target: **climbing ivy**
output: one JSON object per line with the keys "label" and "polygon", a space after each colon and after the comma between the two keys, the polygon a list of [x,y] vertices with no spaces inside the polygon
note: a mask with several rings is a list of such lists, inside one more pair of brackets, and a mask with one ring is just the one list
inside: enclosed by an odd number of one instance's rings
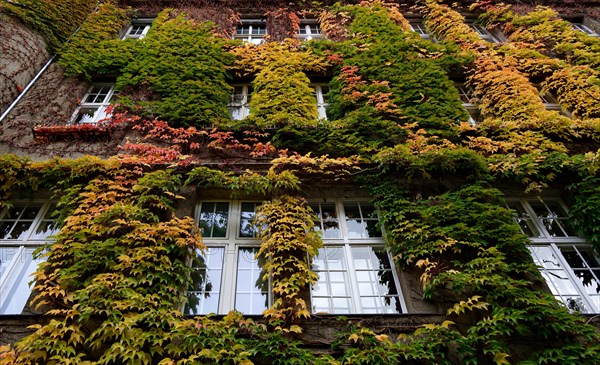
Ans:
{"label": "climbing ivy", "polygon": [[[482,25],[502,27],[512,43],[497,45],[481,40],[455,8],[429,0],[419,3],[427,26],[442,43],[427,42],[411,32],[397,5],[376,1],[333,5],[321,14],[322,27],[332,41],[267,43],[259,46],[241,45],[216,36],[214,26],[179,8],[161,11],[144,40],[120,40],[117,36],[133,13],[107,1],[98,7],[75,37],[62,48],[60,63],[69,75],[88,78],[116,76],[120,96],[111,127],[130,127],[142,135],[140,141],[124,143],[122,155],[108,160],[91,158],[35,162],[9,155],[1,157],[0,200],[6,206],[16,197],[47,188],[61,197],[57,213],[62,228],[36,275],[37,305],[58,316],[16,345],[0,350],[0,363],[155,363],[389,364],[562,363],[595,364],[600,354],[598,331],[571,313],[547,293],[526,248],[527,241],[495,186],[518,181],[528,191],[541,191],[550,186],[570,185],[572,225],[598,247],[598,198],[598,41],[574,31],[551,10],[542,8],[523,14],[502,6],[480,4]],[[329,354],[316,356],[292,339],[310,315],[303,295],[318,278],[310,266],[320,244],[311,213],[300,193],[317,181],[354,183],[355,176],[371,191],[386,231],[386,241],[398,265],[420,271],[423,299],[443,309],[443,320],[404,334],[378,332],[368,326],[349,326]],[[245,193],[266,196],[257,221],[262,242],[258,258],[264,275],[272,279],[274,302],[261,321],[252,321],[234,312],[222,317],[184,318],[180,312],[193,271],[188,262],[202,263],[203,245],[193,218],[174,215],[185,185],[228,192],[233,199]],[[62,41],[73,12],[57,23],[51,3],[27,1],[23,7],[3,1],[2,9]],[[234,77],[252,83],[251,115],[244,121],[229,120],[226,106]],[[450,77],[463,74],[474,89],[484,120],[471,126]],[[278,41],[294,34],[300,20],[294,10],[282,7],[268,12],[270,30]],[[330,77],[328,120],[318,120],[310,82]],[[204,158],[207,152],[225,161],[264,162],[264,170],[242,171],[213,168]],[[546,109],[534,82],[553,94],[574,119]],[[81,23],[83,2],[56,2],[72,5]],[[526,339],[527,349],[513,342]]]}
{"label": "climbing ivy", "polygon": [[53,53],[69,38],[92,11],[98,2],[90,0],[41,1],[33,0],[26,0],[14,1],[4,0],[0,2],[0,12],[5,12],[20,19],[32,29],[36,30],[42,33],[47,40],[49,49]]}

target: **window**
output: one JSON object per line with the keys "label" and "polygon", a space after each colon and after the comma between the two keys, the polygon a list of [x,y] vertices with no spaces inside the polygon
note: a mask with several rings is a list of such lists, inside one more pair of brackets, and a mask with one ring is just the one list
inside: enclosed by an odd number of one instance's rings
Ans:
{"label": "window", "polygon": [[316,84],[312,85],[317,104],[318,115],[319,119],[327,119],[326,110],[329,104],[328,104],[326,99],[326,95],[329,91],[329,86],[326,84]]}
{"label": "window", "polygon": [[266,29],[266,25],[264,21],[256,19],[243,19],[241,25],[237,26],[236,30],[236,34],[234,35],[234,39],[238,39],[245,43],[248,43],[256,45],[263,43],[267,33]]}
{"label": "window", "polygon": [[249,84],[240,84],[236,85],[233,85],[233,89],[228,106],[229,112],[232,119],[237,120],[242,120],[246,118],[250,113],[250,100],[252,92],[252,86]]}
{"label": "window", "polygon": [[552,110],[557,111],[561,114],[565,116],[569,117],[571,116],[569,112],[562,109],[560,105],[554,96],[549,92],[542,93],[542,88],[538,83],[533,85],[538,89],[540,97],[544,105],[547,110]]}
{"label": "window", "polygon": [[382,314],[403,312],[404,305],[392,260],[384,245],[381,230],[378,225],[378,217],[373,205],[368,202],[332,200],[326,202],[314,203],[310,204],[318,217],[314,228],[321,231],[324,243],[313,263],[313,269],[320,277],[311,290],[312,313],[330,313],[334,314],[355,313],[375,313]]}
{"label": "window", "polygon": [[25,306],[30,294],[30,289],[28,284],[32,279],[31,275],[35,271],[40,260],[33,257],[34,251],[48,241],[48,237],[58,232],[54,222],[50,216],[54,209],[48,202],[38,201],[27,202],[15,203],[13,207],[4,208],[0,213],[0,314],[20,314]]}
{"label": "window", "polygon": [[70,121],[75,124],[84,123],[99,123],[110,117],[111,114],[107,111],[114,93],[114,84],[108,83],[94,83],[88,90],[81,101],[80,106],[76,109]]}
{"label": "window", "polygon": [[454,85],[458,89],[459,97],[463,106],[469,114],[469,123],[473,125],[480,121],[481,117],[478,105],[478,99],[474,96],[474,92],[472,88],[462,83],[458,83]]}
{"label": "window", "polygon": [[150,28],[153,19],[135,19],[131,24],[126,31],[122,39],[130,38],[137,39],[141,39],[145,37]]}
{"label": "window", "polygon": [[479,36],[482,39],[489,42],[494,43],[501,43],[501,38],[497,35],[491,32],[481,25],[473,23],[468,23],[469,27],[475,31]]}
{"label": "window", "polygon": [[599,37],[599,35],[589,27],[581,23],[577,22],[572,22],[571,25],[573,28],[574,29],[584,33],[590,36],[597,37]]}
{"label": "window", "polygon": [[433,39],[433,38],[423,23],[419,22],[410,22],[410,26],[414,32],[418,34],[422,39]]}
{"label": "window", "polygon": [[542,199],[538,197],[509,202],[508,207],[514,210],[515,219],[520,226],[523,233],[530,237],[531,245],[528,247],[536,264],[554,296],[572,311],[584,313],[600,313],[600,260],[591,247],[567,225],[567,209],[560,199]]}
{"label": "window", "polygon": [[316,20],[301,20],[299,25],[298,34],[298,39],[303,40],[322,39],[322,36],[320,27]]}
{"label": "window", "polygon": [[223,314],[235,309],[246,314],[260,314],[270,305],[269,282],[263,280],[263,274],[258,262],[255,258],[261,242],[255,238],[257,231],[252,222],[255,216],[256,208],[262,203],[258,202],[228,201],[203,201],[197,207],[196,214],[207,250],[203,253],[199,252],[193,264],[197,269],[193,277],[193,283],[188,291],[188,303],[183,311],[187,314],[201,314],[216,313]]}

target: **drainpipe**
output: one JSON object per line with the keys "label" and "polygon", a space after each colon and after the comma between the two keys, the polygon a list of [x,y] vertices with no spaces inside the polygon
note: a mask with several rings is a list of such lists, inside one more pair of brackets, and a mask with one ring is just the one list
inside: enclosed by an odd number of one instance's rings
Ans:
{"label": "drainpipe", "polygon": [[43,73],[50,65],[54,59],[56,55],[52,55],[48,60],[44,66],[39,70],[35,76],[26,86],[21,92],[15,100],[11,103],[0,117],[0,122],[2,122],[12,110],[25,95]]}

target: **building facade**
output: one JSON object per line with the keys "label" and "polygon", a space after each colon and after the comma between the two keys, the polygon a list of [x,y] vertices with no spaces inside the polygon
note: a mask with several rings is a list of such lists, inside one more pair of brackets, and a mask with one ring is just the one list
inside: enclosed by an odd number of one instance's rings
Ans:
{"label": "building facade", "polygon": [[597,315],[600,311],[600,133],[600,12],[595,2],[515,4],[365,1],[325,2],[170,1],[8,0],[0,2],[0,114],[0,202],[0,345],[0,364],[42,363],[223,364],[510,364],[515,363],[596,364],[600,351]]}

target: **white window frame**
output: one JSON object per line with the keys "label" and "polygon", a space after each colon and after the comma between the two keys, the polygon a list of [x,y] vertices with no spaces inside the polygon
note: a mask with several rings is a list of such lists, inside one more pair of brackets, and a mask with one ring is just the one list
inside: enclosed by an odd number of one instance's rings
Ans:
{"label": "white window frame", "polygon": [[[104,122],[111,117],[111,113],[107,111],[115,94],[114,89],[114,83],[93,83],[89,88],[71,117],[70,122],[72,124],[96,124]],[[98,99],[93,95],[105,95],[100,99]],[[106,90],[105,94],[102,93]],[[92,98],[95,100],[90,100]]]}
{"label": "white window frame", "polygon": [[[43,260],[39,258],[34,259],[33,254],[37,249],[52,241],[49,237],[57,232],[55,225],[50,231],[36,237],[36,232],[43,222],[52,224],[53,220],[49,216],[52,205],[48,200],[16,201],[14,207],[35,207],[40,209],[33,219],[23,218],[23,210],[18,218],[10,219],[5,218],[10,208],[0,209],[0,225],[7,222],[22,223],[30,223],[28,228],[21,233],[20,238],[14,239],[0,238],[0,314],[21,314],[29,298],[31,291],[29,283],[32,279],[31,275],[36,271],[38,266]],[[15,228],[13,224],[11,231]]]}
{"label": "white window frame", "polygon": [[[122,38],[123,40],[128,38],[133,39],[142,39],[145,37],[149,30],[153,21],[153,18],[140,18],[132,21],[125,32]],[[141,28],[141,32],[137,31]]]}
{"label": "white window frame", "polygon": [[[297,39],[306,41],[313,40],[320,40],[324,38],[319,24],[316,19],[307,19],[300,21],[297,35]],[[312,28],[316,26],[316,30]]]}
{"label": "white window frame", "polygon": [[424,24],[420,21],[410,21],[409,24],[411,28],[412,31],[416,33],[423,39],[434,40],[434,38]]}
{"label": "white window frame", "polygon": [[457,88],[459,94],[459,98],[461,102],[464,109],[468,112],[469,116],[469,123],[472,125],[476,125],[481,118],[481,113],[477,101],[477,99],[474,95],[474,90],[470,87],[463,83],[455,83],[455,87]]}
{"label": "white window frame", "polygon": [[468,26],[477,33],[479,37],[483,40],[493,43],[500,43],[503,41],[502,38],[497,31],[492,32],[483,26],[479,24],[471,22],[472,23],[468,23]]}
{"label": "white window frame", "polygon": [[584,33],[589,36],[595,37],[599,37],[600,35],[586,25],[580,22],[571,22],[571,24],[572,28],[583,33]]}
{"label": "white window frame", "polygon": [[[236,27],[236,32],[233,38],[237,40],[240,40],[244,43],[255,45],[259,45],[265,42],[265,38],[267,35],[266,21],[259,19],[242,19],[241,24]],[[240,33],[240,30],[245,29],[243,28],[248,28],[248,33]],[[263,29],[264,32],[253,33],[258,29]]]}
{"label": "white window frame", "polygon": [[[231,85],[233,89],[230,96],[230,100],[227,106],[229,110],[230,116],[232,120],[242,120],[246,118],[250,113],[250,101],[252,93],[252,85],[249,83],[243,83],[241,84],[235,84]],[[236,93],[236,88],[241,88],[241,93],[239,94]],[[242,95],[237,102],[236,100],[236,95]]]}
{"label": "white window frame", "polygon": [[[330,234],[323,233],[323,247],[319,251],[319,255],[313,260],[313,266],[319,261],[323,262],[323,268],[313,267],[318,274],[321,280],[311,288],[311,302],[312,312],[318,314],[386,314],[386,309],[382,307],[374,308],[370,310],[363,309],[360,298],[377,298],[396,297],[400,306],[400,312],[393,310],[388,311],[388,314],[406,313],[406,306],[399,282],[398,276],[392,257],[387,249],[382,235],[378,237],[353,237],[350,231],[344,205],[358,203],[359,209],[363,206],[372,206],[369,200],[361,199],[327,199],[326,202],[308,202],[319,217],[316,229],[322,231],[320,226],[327,223],[331,225],[337,223],[340,237],[332,238]],[[397,293],[388,295],[377,295],[361,293],[361,288],[355,265],[355,249],[370,248],[385,251],[389,265],[385,270],[391,273]],[[332,284],[340,284],[343,282],[326,279],[322,281],[320,273],[326,273],[328,278],[331,272],[340,273],[344,276],[345,295],[335,295],[332,288]],[[336,211],[337,218],[321,218],[319,210],[323,204],[333,204]],[[331,269],[327,263],[331,253],[341,254],[344,269]],[[333,302],[336,298],[348,298],[349,311],[337,310]],[[319,310],[315,303],[318,298],[322,301],[327,300],[329,304],[327,310]],[[361,220],[377,222],[379,218],[369,218],[363,217],[361,212]],[[327,287],[324,294],[318,295],[319,285]],[[357,271],[372,272],[376,271],[362,268]],[[370,254],[375,253],[371,249]]]}
{"label": "white window frame", "polygon": [[329,85],[325,83],[320,83],[318,84],[312,84],[310,85],[313,89],[315,93],[315,96],[317,104],[318,118],[320,119],[327,120],[327,109],[329,104],[325,98],[325,94],[329,93]]}
{"label": "white window frame", "polygon": [[[199,252],[209,263],[211,258],[220,259],[221,254],[215,250],[221,250],[222,254],[221,276],[219,280],[219,294],[216,314],[225,314],[234,309],[243,309],[240,304],[236,304],[236,295],[238,291],[238,275],[240,259],[252,260],[252,264],[246,269],[251,271],[251,275],[260,274],[260,268],[252,265],[257,262],[254,257],[241,256],[246,249],[251,249],[257,252],[261,244],[261,240],[256,237],[242,237],[240,233],[242,208],[243,204],[249,203],[258,206],[263,202],[251,200],[213,200],[207,199],[199,202],[196,207],[196,219],[199,224],[201,214],[202,204],[223,203],[228,203],[226,232],[225,237],[203,237],[203,241],[207,248],[207,252],[203,254]],[[267,306],[258,311],[243,313],[253,315],[258,315],[272,305],[271,280],[267,284],[269,289],[267,293]],[[204,303],[200,298],[199,310],[193,314],[209,314],[203,309]],[[255,292],[258,288],[254,287],[249,290]],[[197,294],[202,295],[203,291],[199,290]],[[184,309],[188,312],[195,312],[191,310]]]}
{"label": "white window frame", "polygon": [[[509,205],[520,205],[521,213],[515,212],[515,218],[523,233],[529,236],[531,243],[528,248],[533,258],[553,295],[572,311],[577,311],[583,313],[600,313],[600,293],[590,294],[564,255],[565,252],[575,253],[586,266],[582,268],[574,268],[580,271],[588,271],[595,281],[596,285],[600,285],[600,277],[596,274],[600,269],[600,260],[586,240],[572,232],[566,224],[568,209],[562,200],[555,198],[547,198],[536,197],[507,200]],[[532,207],[533,203],[542,205],[548,214],[541,218]],[[554,235],[547,228],[548,223],[559,229],[560,235]],[[549,204],[557,206],[563,211],[558,214],[549,208]],[[588,262],[584,259],[582,252],[597,262]]]}

